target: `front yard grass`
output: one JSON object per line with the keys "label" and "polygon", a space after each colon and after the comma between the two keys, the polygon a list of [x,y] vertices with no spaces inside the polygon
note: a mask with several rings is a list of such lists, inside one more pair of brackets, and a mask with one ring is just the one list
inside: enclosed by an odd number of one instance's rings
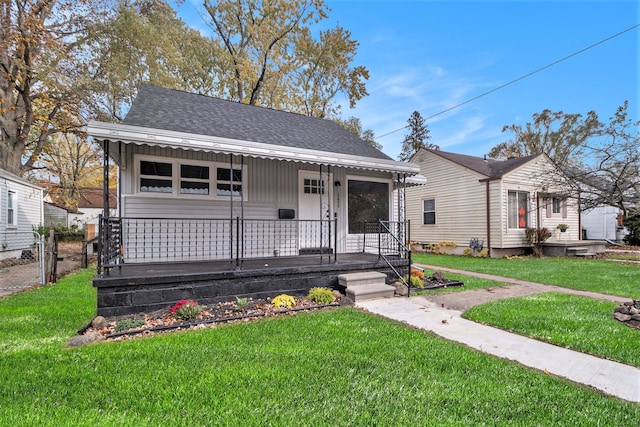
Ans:
{"label": "front yard grass", "polygon": [[471,308],[462,316],[468,319],[496,327],[564,347],[635,366],[640,367],[640,354],[636,345],[632,344],[640,341],[640,331],[626,326],[612,317],[613,310],[618,304],[605,301],[553,292],[496,301]]}
{"label": "front yard grass", "polygon": [[479,258],[447,255],[427,254],[413,254],[413,263],[440,266],[526,280],[539,283],[555,285],[568,288],[602,293],[636,299],[640,299],[640,265],[617,263],[601,260],[593,260],[564,257],[549,257],[545,258],[523,257],[509,259],[501,258]]}
{"label": "front yard grass", "polygon": [[407,326],[349,308],[341,308],[221,326],[211,329],[170,334],[120,342],[100,343],[72,349],[63,348],[66,341],[93,316],[96,297],[90,283],[92,272],[84,271],[57,284],[0,300],[0,425],[85,426],[208,425],[216,426],[374,425],[635,425],[640,409],[635,405],[461,346]]}

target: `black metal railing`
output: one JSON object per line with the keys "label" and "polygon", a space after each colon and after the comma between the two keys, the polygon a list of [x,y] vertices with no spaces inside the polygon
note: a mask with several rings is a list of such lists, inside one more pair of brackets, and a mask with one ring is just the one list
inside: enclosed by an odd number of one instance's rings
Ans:
{"label": "black metal railing", "polygon": [[336,257],[336,233],[335,220],[242,219],[238,217],[229,219],[162,218],[101,218],[98,273],[119,265],[166,262],[228,260],[232,266],[241,267],[244,259],[255,258],[284,257],[314,255],[326,256],[329,262]]}
{"label": "black metal railing", "polygon": [[409,277],[412,263],[410,247],[404,242],[409,240],[410,232],[410,221],[377,221],[379,222],[364,223],[364,227],[363,252],[371,252],[377,250],[378,255],[391,269],[398,280],[408,288],[408,295],[410,295],[410,284],[408,278]]}

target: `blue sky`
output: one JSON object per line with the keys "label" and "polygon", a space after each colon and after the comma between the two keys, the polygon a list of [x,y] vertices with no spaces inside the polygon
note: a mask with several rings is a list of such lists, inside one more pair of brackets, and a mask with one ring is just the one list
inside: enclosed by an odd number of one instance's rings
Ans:
{"label": "blue sky", "polygon": [[[366,66],[371,74],[367,84],[369,96],[358,102],[356,109],[349,109],[346,100],[342,100],[344,117],[354,116],[360,118],[364,129],[372,129],[386,154],[394,158],[399,154],[406,129],[387,134],[405,126],[412,111],[418,111],[426,118],[501,86],[632,27],[640,23],[640,8],[637,0],[579,1],[575,0],[501,1],[468,0],[464,1],[427,0],[398,1],[382,0],[325,0],[331,10],[324,26],[339,24],[351,32],[360,45],[354,64]],[[439,145],[442,150],[483,157],[497,143],[510,139],[511,134],[501,132],[504,125],[530,123],[533,114],[546,109],[584,115],[594,109],[602,120],[608,120],[625,100],[629,100],[629,114],[636,120],[640,119],[638,103],[640,99],[639,71],[640,26],[632,30],[546,69],[460,107],[427,120],[432,143]],[[183,4],[183,10],[193,9],[198,2]],[[185,19],[195,27],[203,25]]]}

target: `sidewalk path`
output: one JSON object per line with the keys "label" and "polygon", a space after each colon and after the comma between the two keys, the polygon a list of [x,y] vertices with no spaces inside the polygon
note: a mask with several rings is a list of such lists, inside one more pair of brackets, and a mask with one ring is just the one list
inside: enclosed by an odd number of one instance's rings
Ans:
{"label": "sidewalk path", "polygon": [[[631,366],[570,350],[467,320],[461,317],[462,311],[444,307],[439,303],[430,300],[434,295],[377,299],[358,302],[356,306],[373,313],[430,331],[442,337],[495,356],[515,361],[523,365],[579,383],[593,387],[605,393],[631,402],[640,402],[640,369]],[[476,276],[514,284],[514,280],[495,276],[427,266],[434,269]],[[518,281],[517,285],[526,288],[531,285],[537,292],[558,291],[572,291],[562,288]],[[579,295],[622,301],[626,299],[598,294],[575,291]],[[454,293],[463,294],[467,291]]]}

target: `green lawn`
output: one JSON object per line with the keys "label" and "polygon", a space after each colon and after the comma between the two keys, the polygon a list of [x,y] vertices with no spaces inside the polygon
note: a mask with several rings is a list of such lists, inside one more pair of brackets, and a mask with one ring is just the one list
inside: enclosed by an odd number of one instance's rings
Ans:
{"label": "green lawn", "polygon": [[[451,292],[457,292],[476,289],[484,289],[509,285],[506,283],[478,278],[450,273],[445,273],[445,279],[450,280],[456,280],[462,282],[464,286],[453,286],[445,288],[441,288],[432,290],[426,290],[412,289],[411,295],[427,295],[436,293]],[[425,270],[425,275],[429,276],[433,274],[433,270]]]}
{"label": "green lawn", "polygon": [[464,314],[465,318],[497,327],[561,346],[640,367],[640,354],[636,345],[629,344],[640,341],[640,331],[629,327],[613,319],[612,315],[615,303],[553,292],[502,300],[473,307]]}
{"label": "green lawn", "polygon": [[222,326],[201,331],[177,333],[114,343],[101,343],[73,349],[63,348],[68,339],[93,316],[95,295],[90,283],[91,272],[83,271],[55,285],[0,300],[0,424],[15,426],[98,426],[219,425],[224,426],[367,425],[633,425],[640,414],[639,407],[437,338],[430,334],[350,308],[343,308]]}
{"label": "green lawn", "polygon": [[636,299],[640,299],[640,264],[623,264],[600,260],[592,260],[566,257],[558,258],[553,257],[543,258],[526,257],[510,259],[504,259],[480,258],[431,254],[413,254],[413,263],[440,266],[478,272],[560,286],[568,288],[603,293]]}

